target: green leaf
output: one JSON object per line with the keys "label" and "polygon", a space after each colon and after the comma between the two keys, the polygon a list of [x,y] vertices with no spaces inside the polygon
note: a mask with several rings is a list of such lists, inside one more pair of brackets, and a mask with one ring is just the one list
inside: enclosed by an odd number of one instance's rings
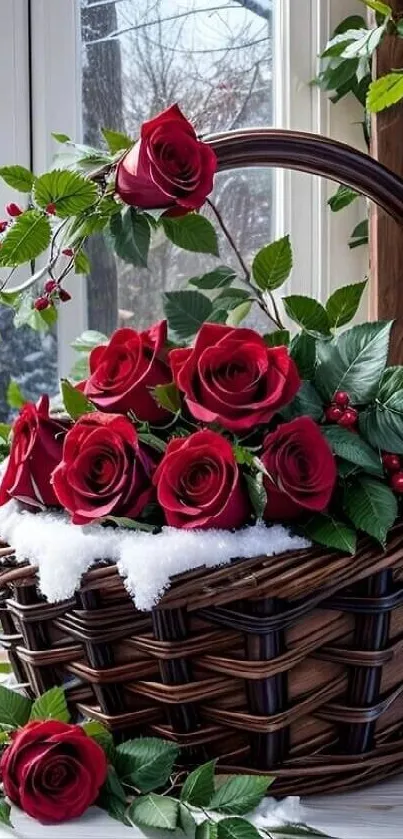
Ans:
{"label": "green leaf", "polygon": [[385,368],[388,354],[391,322],[380,322],[360,324],[351,328],[335,338],[331,341],[318,342],[317,347],[318,365],[316,369],[315,380],[317,388],[326,401],[330,402],[335,392],[341,390],[348,393],[353,404],[365,404],[371,401],[377,393],[378,385]]}
{"label": "green leaf", "polygon": [[303,381],[297,394],[292,402],[281,410],[281,415],[288,421],[294,418],[302,415],[306,415],[311,417],[318,422],[322,419],[324,410],[323,402],[320,396],[314,386],[310,381]]}
{"label": "green leaf", "polygon": [[403,37],[403,19],[398,19],[400,20],[396,21],[396,28],[397,32],[400,37]]}
{"label": "green leaf", "polygon": [[128,811],[127,815],[130,821],[135,825],[142,827],[157,828],[165,830],[174,830],[178,827],[179,807],[179,803],[177,800],[167,796],[151,794],[135,799]]}
{"label": "green leaf", "polygon": [[379,477],[383,477],[383,467],[380,459],[379,452],[375,451],[369,444],[358,435],[340,426],[334,425],[332,426],[324,427],[322,431],[330,445],[334,454],[356,465],[365,471],[371,474]]}
{"label": "green leaf", "polygon": [[290,342],[290,331],[283,329],[281,330],[276,330],[270,333],[263,334],[263,339],[268,347],[288,346]]}
{"label": "green leaf", "polygon": [[203,216],[196,213],[190,213],[184,216],[176,218],[169,218],[163,217],[161,221],[166,236],[174,245],[188,251],[204,253],[208,253],[217,256],[219,256],[217,235],[213,226],[209,220]]}
{"label": "green leaf", "polygon": [[126,817],[127,805],[127,800],[125,792],[117,776],[116,771],[113,766],[109,766],[106,782],[103,786],[99,797],[97,803],[101,808],[108,812],[111,817],[129,826],[132,825]]}
{"label": "green leaf", "polygon": [[216,761],[214,760],[199,767],[189,774],[182,788],[181,795],[181,801],[185,801],[190,805],[197,807],[208,807],[214,794],[214,774]]}
{"label": "green leaf", "polygon": [[44,209],[50,204],[54,204],[56,208],[56,214],[61,218],[66,218],[79,214],[93,205],[97,199],[98,193],[96,184],[78,173],[59,169],[55,169],[37,178],[34,188],[34,195],[36,203]]}
{"label": "green leaf", "polygon": [[356,80],[356,75],[359,65],[359,59],[353,59],[349,60],[343,59],[334,59],[339,63],[335,66],[330,66],[323,71],[318,78],[319,87],[329,91],[338,91],[346,86],[346,92],[351,90]]}
{"label": "green leaf", "polygon": [[163,302],[165,314],[167,318],[170,329],[174,331],[177,337],[182,340],[192,337],[199,329],[211,316],[213,311],[213,307],[212,303],[208,297],[198,291],[174,291],[163,294]]}
{"label": "green leaf", "polygon": [[77,383],[87,379],[90,373],[89,368],[89,357],[87,353],[76,360],[73,365],[70,372],[70,378],[73,382]]}
{"label": "green leaf", "polygon": [[314,336],[330,335],[330,325],[327,313],[323,306],[315,299],[300,295],[294,295],[283,298],[284,307],[288,316],[297,323],[310,334]]}
{"label": "green leaf", "polygon": [[14,308],[15,306],[17,309],[21,301],[22,296],[20,292],[15,292],[9,291],[5,289],[4,291],[0,292],[0,303]]}
{"label": "green leaf", "polygon": [[334,35],[340,34],[345,32],[349,30],[356,30],[361,28],[365,28],[367,24],[364,18],[360,15],[350,15],[343,19],[338,25],[334,31]]}
{"label": "green leaf", "polygon": [[203,823],[198,825],[195,839],[217,839],[217,832],[218,825],[211,821],[204,821]]}
{"label": "green leaf", "polygon": [[372,446],[399,454],[403,454],[403,367],[398,366],[387,368],[382,377],[374,405],[370,406],[366,411],[361,413],[359,418],[360,430]]}
{"label": "green leaf", "polygon": [[158,405],[175,414],[181,409],[181,402],[180,393],[174,382],[164,385],[158,385],[152,390],[152,394]]}
{"label": "green leaf", "polygon": [[110,515],[101,520],[107,523],[110,522],[116,525],[121,528],[141,531],[148,532],[154,532],[156,526],[143,522],[137,521],[133,519],[126,517],[121,517]]}
{"label": "green leaf", "polygon": [[115,249],[118,256],[126,262],[139,267],[147,267],[148,256],[151,237],[151,229],[148,221],[144,214],[139,213],[132,207],[128,207],[118,214],[114,214],[110,220],[110,229],[113,239]]}
{"label": "green leaf", "polygon": [[95,406],[91,403],[83,393],[75,388],[67,379],[61,379],[61,390],[63,402],[66,410],[74,421],[84,414],[90,413],[96,410]]}
{"label": "green leaf", "polygon": [[82,352],[89,353],[94,348],[100,345],[107,344],[109,340],[105,334],[95,330],[86,330],[71,343],[71,347],[78,352]]}
{"label": "green leaf", "polygon": [[20,302],[15,314],[14,321],[14,325],[17,329],[22,326],[28,326],[34,330],[43,331],[47,331],[49,326],[52,326],[57,319],[57,312],[55,306],[50,306],[46,309],[40,312],[35,309],[33,304],[34,299],[30,292],[21,295]]}
{"label": "green leaf", "polygon": [[368,244],[369,240],[369,224],[368,219],[365,219],[356,226],[353,231],[350,238],[349,243],[349,248],[352,249]]}
{"label": "green leaf", "polygon": [[108,146],[109,151],[113,154],[126,149],[130,149],[134,145],[134,141],[128,136],[124,133],[110,130],[103,128],[102,133],[105,139]]}
{"label": "green leaf", "polygon": [[255,284],[263,291],[276,289],[283,285],[291,273],[293,262],[292,250],[289,235],[286,236],[268,245],[260,250],[256,255],[253,261],[252,268],[252,274]]}
{"label": "green leaf", "polygon": [[331,839],[333,838],[316,829],[304,824],[298,824],[294,823],[292,824],[288,824],[280,827],[270,828],[270,837],[280,837],[280,839],[295,839],[295,837],[299,837],[301,839]]}
{"label": "green leaf", "polygon": [[74,257],[74,270],[76,274],[82,274],[87,275],[90,273],[91,267],[90,262],[87,255],[80,249]]}
{"label": "green leaf", "polygon": [[138,436],[141,442],[153,448],[160,453],[164,453],[166,449],[166,442],[161,439],[155,435],[149,432],[139,432]]}
{"label": "green leaf", "polygon": [[387,16],[392,15],[392,10],[391,6],[385,3],[380,0],[360,0],[363,4],[375,11],[387,17]]}
{"label": "green leaf", "polygon": [[25,405],[27,401],[23,395],[17,382],[13,380],[10,380],[7,390],[6,395],[6,400],[9,407],[13,409],[21,409]]}
{"label": "green leaf", "polygon": [[398,512],[396,497],[390,488],[386,485],[369,476],[358,476],[353,484],[346,486],[344,498],[344,507],[346,513],[357,529],[361,530],[378,540],[383,547],[386,542],[387,533],[394,523]]}
{"label": "green leaf", "polygon": [[0,437],[2,441],[7,442],[9,438],[11,430],[11,425],[10,425],[6,423],[1,423],[0,421]]}
{"label": "green leaf", "polygon": [[357,312],[362,296],[368,282],[364,281],[362,282],[346,286],[338,289],[331,295],[326,304],[326,309],[329,319],[331,327],[336,329],[350,322]]}
{"label": "green leaf", "polygon": [[[81,725],[86,734],[98,743],[104,751],[110,761],[111,761],[114,756],[115,748],[112,734],[106,727],[97,721],[91,720]],[[119,783],[117,779],[116,777],[116,783]]]}
{"label": "green leaf", "polygon": [[197,824],[192,814],[188,808],[181,803],[179,805],[179,826],[184,833],[187,839],[196,839]]}
{"label": "green leaf", "polygon": [[10,819],[11,807],[4,798],[0,800],[0,823],[12,828],[13,826]]}
{"label": "green leaf", "polygon": [[306,536],[313,541],[330,548],[339,550],[354,555],[356,551],[357,538],[355,530],[344,523],[339,521],[333,517],[323,514],[316,514],[303,528]]}
{"label": "green leaf", "polygon": [[48,247],[51,236],[51,230],[49,220],[42,213],[37,210],[30,210],[17,217],[2,242],[2,246],[0,250],[0,267],[15,267],[31,261],[35,259]]}
{"label": "green leaf", "polygon": [[13,729],[19,727],[23,727],[28,721],[30,716],[32,704],[31,700],[20,694],[8,689],[0,684],[0,726],[9,726]]}
{"label": "green leaf", "polygon": [[227,324],[236,327],[249,315],[252,305],[252,301],[245,301],[235,308],[230,311],[226,320]]}
{"label": "green leaf", "polygon": [[258,472],[255,474],[245,474],[245,478],[250,499],[257,519],[261,519],[263,517],[267,502],[267,495],[264,483],[264,476],[262,472]]}
{"label": "green leaf", "polygon": [[237,288],[227,288],[229,289],[224,289],[213,299],[213,304],[215,312],[224,310],[229,311],[236,308],[251,297],[250,293],[245,290]]}
{"label": "green leaf", "polygon": [[164,785],[170,777],[175,762],[178,756],[179,750],[174,744],[155,738],[144,738],[128,741],[118,746],[116,750],[116,770],[121,781],[138,789],[144,794]]}
{"label": "green leaf", "polygon": [[244,819],[235,817],[231,817],[220,821],[217,826],[217,839],[260,839],[260,835],[257,829],[249,822]]}
{"label": "green leaf", "polygon": [[236,274],[232,268],[225,266],[220,266],[215,269],[201,276],[193,277],[188,280],[189,284],[194,286],[199,289],[204,290],[211,290],[230,286],[232,282],[236,279]]}
{"label": "green leaf", "polygon": [[70,721],[70,715],[67,706],[64,690],[59,687],[54,687],[35,700],[32,706],[30,717],[31,720],[43,720],[52,719],[67,723]]}
{"label": "green leaf", "polygon": [[33,174],[29,170],[22,166],[18,165],[11,166],[6,166],[0,167],[0,177],[11,187],[19,191],[19,192],[30,193],[32,189],[35,179]]}
{"label": "green leaf", "polygon": [[243,775],[231,778],[225,783],[217,789],[209,804],[209,809],[216,812],[232,815],[244,815],[254,810],[266,795],[268,788],[273,782],[274,778],[270,776],[263,776]]}
{"label": "green leaf", "polygon": [[304,379],[311,379],[314,373],[316,360],[316,345],[315,338],[306,332],[301,332],[292,339],[290,347],[290,354],[297,366],[300,376]]}
{"label": "green leaf", "polygon": [[392,72],[371,82],[368,92],[366,105],[369,113],[377,113],[386,109],[398,103],[403,97],[403,72]]}
{"label": "green leaf", "polygon": [[68,135],[64,133],[60,133],[52,132],[52,137],[59,143],[64,144],[70,141],[71,139]]}
{"label": "green leaf", "polygon": [[346,186],[340,185],[336,193],[329,198],[328,204],[333,212],[337,212],[353,203],[359,196],[357,192]]}

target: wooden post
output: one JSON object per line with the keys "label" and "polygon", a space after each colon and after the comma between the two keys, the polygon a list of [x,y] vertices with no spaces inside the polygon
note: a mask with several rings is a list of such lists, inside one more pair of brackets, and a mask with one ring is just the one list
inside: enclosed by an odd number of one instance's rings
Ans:
{"label": "wooden post", "polygon": [[[371,220],[371,276],[372,288],[371,301],[372,317],[380,319],[395,319],[395,325],[393,329],[390,356],[390,364],[403,363],[403,227],[399,225],[378,208],[373,208]],[[403,101],[394,106],[374,116],[372,126],[372,152],[375,157],[403,178]],[[403,68],[403,39],[388,34],[378,50],[376,62],[376,77],[382,76],[397,68]],[[403,0],[388,0],[396,17],[403,17]]]}

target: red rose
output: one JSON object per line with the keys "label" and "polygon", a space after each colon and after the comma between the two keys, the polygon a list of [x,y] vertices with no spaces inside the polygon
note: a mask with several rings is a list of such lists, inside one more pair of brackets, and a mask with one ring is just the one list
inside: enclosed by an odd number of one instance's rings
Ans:
{"label": "red rose", "polygon": [[158,406],[149,391],[158,384],[165,384],[171,381],[172,376],[164,356],[164,349],[167,333],[166,321],[161,321],[149,329],[141,333],[129,328],[118,329],[113,335],[108,345],[96,347],[90,354],[90,378],[82,385],[85,395],[101,410],[114,413],[125,413],[132,410],[140,421],[157,423],[165,420],[170,415]]}
{"label": "red rose", "polygon": [[5,793],[11,801],[33,818],[44,824],[61,822],[80,817],[96,800],[107,775],[107,761],[102,748],[79,727],[53,720],[41,721],[32,721],[14,735],[11,745],[6,749],[1,758],[0,771]]}
{"label": "red rose", "polygon": [[329,445],[316,424],[311,418],[303,416],[281,425],[274,432],[267,435],[264,442],[264,448],[261,459],[271,478],[265,478],[265,485],[267,493],[267,503],[265,514],[267,520],[296,518],[304,511],[320,512],[326,508],[330,500],[335,485],[337,472],[335,460]]}
{"label": "red rose", "polygon": [[151,475],[153,465],[139,444],[136,430],[131,422],[124,416],[94,412],[81,417],[66,435],[61,463],[55,470],[52,477],[54,491],[61,504],[71,515],[73,524],[86,524],[109,515],[134,518],[141,512],[152,496]]}
{"label": "red rose", "polygon": [[165,454],[156,471],[153,480],[157,488],[158,501],[164,511],[166,520],[169,525],[179,528],[219,528],[230,529],[240,527],[246,523],[250,515],[250,504],[242,483],[239,471],[230,443],[218,434],[208,430],[201,430],[186,438],[174,439],[169,442]]}
{"label": "red rose", "polygon": [[236,432],[249,430],[258,424],[267,423],[279,409],[291,401],[300,387],[300,379],[294,362],[285,347],[269,348],[260,335],[250,329],[236,328],[213,324],[204,324],[197,335],[194,348],[171,350],[170,360],[175,382],[185,395],[186,403],[193,417],[204,423],[218,422],[226,429]]}
{"label": "red rose", "polygon": [[46,506],[59,505],[50,481],[51,473],[61,460],[64,436],[70,423],[49,417],[49,396],[42,396],[37,405],[26,403],[14,423],[11,450],[6,470],[0,486],[0,505],[6,504],[11,498],[15,498],[31,506],[42,508]]}
{"label": "red rose", "polygon": [[125,203],[144,209],[157,209],[178,207],[188,211],[200,208],[213,188],[213,177],[217,167],[216,156],[210,146],[198,140],[193,127],[183,115],[177,105],[174,105],[142,125],[140,139],[129,151],[118,166],[116,178],[116,192]]}

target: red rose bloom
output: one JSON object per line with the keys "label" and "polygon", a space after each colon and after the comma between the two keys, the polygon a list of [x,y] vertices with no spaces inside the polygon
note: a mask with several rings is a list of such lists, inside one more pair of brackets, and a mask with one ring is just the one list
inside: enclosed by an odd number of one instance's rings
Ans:
{"label": "red rose bloom", "polygon": [[107,345],[97,347],[91,352],[89,361],[90,369],[90,377],[81,387],[88,398],[101,410],[112,413],[125,413],[131,410],[140,421],[157,423],[165,420],[170,415],[158,406],[150,391],[156,385],[169,383],[172,377],[163,352],[167,334],[166,321],[161,321],[149,329],[141,333],[129,328],[123,328],[116,331]]}
{"label": "red rose bloom", "polygon": [[61,460],[64,436],[70,423],[49,417],[49,396],[42,396],[37,405],[26,403],[14,423],[11,449],[7,467],[0,486],[0,505],[6,504],[11,498],[15,498],[33,507],[60,506],[50,482],[51,473]]}
{"label": "red rose bloom", "polygon": [[179,528],[219,528],[230,529],[240,527],[246,523],[250,515],[250,506],[233,453],[230,443],[218,434],[208,430],[201,430],[186,438],[174,439],[169,442],[165,454],[154,475],[153,481],[157,488],[158,501],[164,511],[166,520],[169,525]]}
{"label": "red rose bloom", "polygon": [[107,761],[102,748],[79,727],[52,720],[42,721],[32,721],[14,735],[11,745],[6,749],[1,758],[0,771],[5,793],[11,801],[33,818],[44,824],[61,822],[80,817],[96,800],[107,775]]}
{"label": "red rose bloom", "polygon": [[116,192],[125,203],[144,209],[158,209],[176,207],[189,211],[200,208],[213,188],[213,177],[217,167],[216,156],[210,146],[198,140],[193,127],[183,115],[177,105],[174,105],[142,125],[140,139],[128,152],[118,166],[116,178]]}
{"label": "red rose bloom", "polygon": [[319,512],[324,510],[329,503],[335,485],[337,473],[335,460],[329,445],[316,424],[310,417],[303,416],[278,426],[274,432],[267,435],[264,442],[264,448],[261,459],[270,476],[265,478],[265,486],[267,493],[266,520],[283,519],[294,519],[305,511]]}
{"label": "red rose bloom", "polygon": [[236,432],[247,431],[258,424],[267,423],[277,411],[292,400],[300,387],[300,379],[294,362],[285,347],[268,348],[261,336],[252,330],[212,324],[204,324],[199,331],[193,348],[171,350],[170,359],[174,379],[180,390],[184,392],[186,403],[193,417],[204,423],[218,422],[226,429]]}
{"label": "red rose bloom", "polygon": [[71,515],[73,524],[86,524],[109,515],[135,518],[148,503],[152,495],[151,476],[153,464],[140,446],[136,430],[127,417],[95,412],[81,417],[66,435],[61,463],[55,470],[52,477],[54,490],[61,504]]}

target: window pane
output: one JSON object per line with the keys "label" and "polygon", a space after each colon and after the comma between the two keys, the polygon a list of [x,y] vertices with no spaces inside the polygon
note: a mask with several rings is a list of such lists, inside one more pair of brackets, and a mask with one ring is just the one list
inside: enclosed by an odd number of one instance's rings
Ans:
{"label": "window pane", "polygon": [[[101,127],[115,128],[136,137],[142,122],[176,101],[201,133],[272,123],[273,105],[273,41],[272,34],[275,0],[141,0],[81,0],[82,38],[82,93],[84,141],[94,146],[102,141]],[[215,262],[208,258],[177,251],[162,239],[155,238],[147,270],[139,270],[115,260],[103,240],[91,244],[92,273],[88,280],[89,326],[107,332],[122,324],[145,326],[161,314],[160,291],[182,286],[187,277],[208,270]],[[224,173],[218,176],[213,198],[245,259],[271,238],[272,172],[265,169]],[[227,244],[222,242],[220,260],[238,267],[236,258]]]}

